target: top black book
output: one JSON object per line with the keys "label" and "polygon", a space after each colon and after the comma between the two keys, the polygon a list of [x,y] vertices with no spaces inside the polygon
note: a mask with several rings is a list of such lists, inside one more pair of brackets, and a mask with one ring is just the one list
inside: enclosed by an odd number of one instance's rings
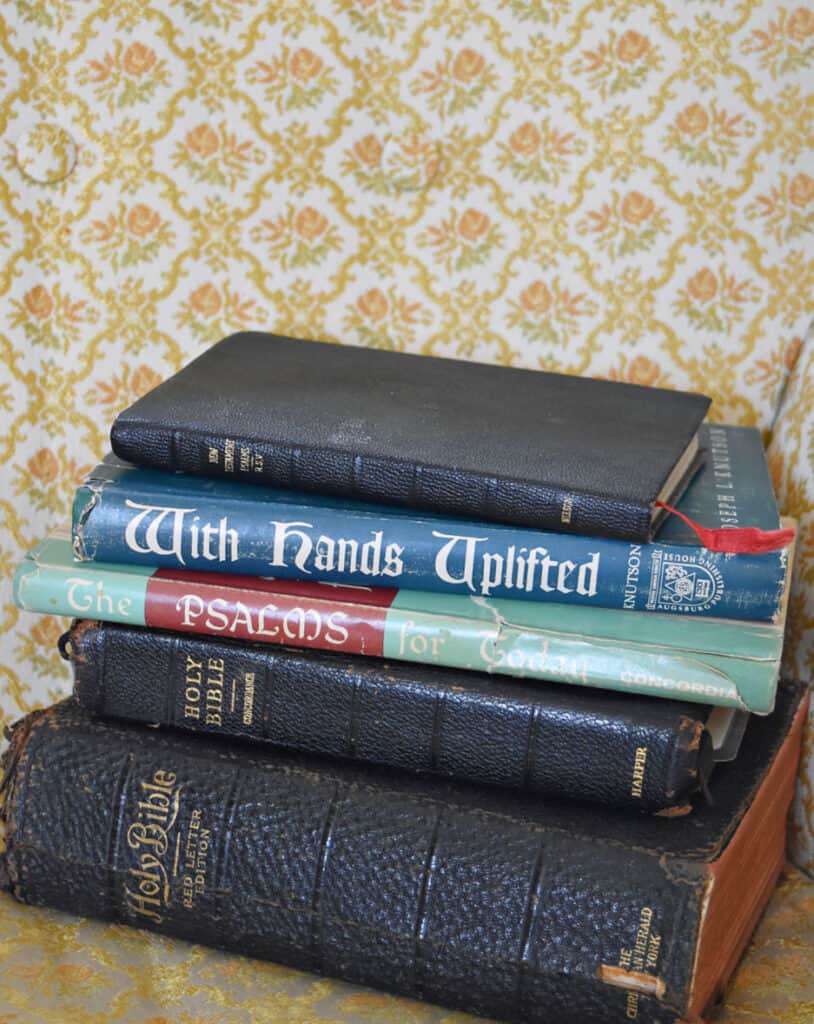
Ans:
{"label": "top black book", "polygon": [[122,412],[113,424],[110,441],[117,456],[139,465],[215,477],[228,477],[289,488],[537,528],[640,541],[650,540],[662,514],[655,501],[674,502],[700,462],[696,433],[711,401],[699,394],[447,359],[297,340],[258,332],[244,332],[227,337]]}

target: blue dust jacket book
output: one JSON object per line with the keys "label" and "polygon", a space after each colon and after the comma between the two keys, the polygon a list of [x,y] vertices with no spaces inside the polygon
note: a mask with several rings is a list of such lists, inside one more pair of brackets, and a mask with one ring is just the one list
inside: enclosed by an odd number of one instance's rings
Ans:
{"label": "blue dust jacket book", "polygon": [[[716,553],[703,548],[694,533],[676,516],[668,516],[653,543],[647,544],[477,522],[363,502],[130,466],[111,456],[91,473],[76,495],[73,513],[74,554],[85,560],[369,586],[377,586],[653,612],[767,621],[776,618],[782,598],[787,549],[757,555]],[[676,507],[688,516],[710,528],[746,526],[777,530],[779,517],[759,431],[749,428],[705,424],[698,435],[707,459]]]}

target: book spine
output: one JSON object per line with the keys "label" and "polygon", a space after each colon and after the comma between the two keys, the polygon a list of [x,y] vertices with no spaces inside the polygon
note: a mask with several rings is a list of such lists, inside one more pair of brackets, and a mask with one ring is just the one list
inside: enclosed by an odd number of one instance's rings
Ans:
{"label": "book spine", "polygon": [[623,696],[616,699],[572,689],[506,682],[485,675],[315,651],[308,652],[82,620],[60,642],[74,666],[74,693],[81,704],[97,714],[245,739],[469,781],[510,787],[565,799],[586,800],[648,813],[675,808],[704,782],[711,767],[711,746],[702,715],[692,715],[690,705]]}
{"label": "book spine", "polygon": [[111,430],[111,445],[116,456],[139,465],[214,478],[223,478],[399,506],[541,529],[646,542],[651,538],[651,511],[649,506],[626,503],[616,499],[517,480],[476,475],[451,468],[424,465],[406,459],[380,459],[328,448],[288,445],[246,437],[228,437],[189,430],[175,430],[118,417]]}
{"label": "book spine", "polygon": [[505,1020],[530,1024],[600,1020],[674,1024],[688,1003],[694,948],[706,878],[690,865],[664,864],[656,853],[548,828],[445,787],[362,773],[340,765],[315,764],[270,751],[255,759],[242,748],[99,720],[67,702],[25,719],[15,728],[4,764],[2,884],[20,901],[115,921]]}
{"label": "book spine", "polygon": [[749,686],[746,660],[691,651],[668,651],[660,645],[615,640],[513,623],[503,618],[499,607],[479,598],[473,615],[462,614],[461,598],[375,588],[360,596],[353,588],[159,569],[123,571],[97,563],[43,565],[28,559],[15,574],[14,601],[26,610],[271,643],[354,653],[498,674],[675,698],[767,713],[772,707],[778,669],[766,674],[758,661],[756,682]]}
{"label": "book spine", "polygon": [[105,562],[182,568],[359,585],[396,586],[417,590],[622,609],[766,621],[777,615],[783,587],[786,552],[732,556],[682,544],[643,544],[571,534],[531,531],[492,524],[406,516],[383,507],[374,511],[333,503],[302,502],[246,485],[234,488],[230,497],[210,493],[187,478],[166,477],[165,486],[130,484],[137,472],[121,479],[92,481],[77,491],[73,516],[74,546],[80,557]]}

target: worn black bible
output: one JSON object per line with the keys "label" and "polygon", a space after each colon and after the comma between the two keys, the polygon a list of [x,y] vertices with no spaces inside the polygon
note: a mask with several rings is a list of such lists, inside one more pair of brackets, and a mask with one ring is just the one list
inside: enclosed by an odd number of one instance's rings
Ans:
{"label": "worn black bible", "polygon": [[497,677],[488,674],[325,651],[300,649],[87,620],[76,622],[59,644],[74,666],[74,692],[81,704],[97,714],[261,741],[314,753],[348,757],[403,769],[528,790],[550,796],[588,800],[643,812],[689,810],[688,796],[705,784],[714,766],[716,734],[730,711],[686,702]]}
{"label": "worn black bible", "polygon": [[246,331],[224,339],[121,413],[112,426],[111,441],[115,454],[137,465],[238,479],[539,528],[640,541],[650,540],[663,512],[655,501],[674,502],[699,464],[696,433],[711,401],[702,395],[536,371],[293,339]]}
{"label": "worn black bible", "polygon": [[522,1024],[602,1024],[633,1019],[648,1024],[696,1021],[721,993],[776,881],[784,859],[784,825],[793,789],[806,702],[803,685],[781,684],[774,714],[751,718],[739,760],[719,767],[711,782],[713,802],[680,819],[639,816],[529,798],[492,787],[474,787],[281,753],[94,718],[71,700],[28,716],[13,727],[3,765],[1,885],[22,901],[120,921]]}

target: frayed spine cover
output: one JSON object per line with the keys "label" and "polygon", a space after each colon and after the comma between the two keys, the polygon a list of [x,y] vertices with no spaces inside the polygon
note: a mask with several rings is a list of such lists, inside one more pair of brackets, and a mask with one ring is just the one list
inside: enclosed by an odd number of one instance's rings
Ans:
{"label": "frayed spine cover", "polygon": [[10,891],[17,899],[23,899],[19,889],[19,880],[15,868],[13,854],[16,828],[15,815],[15,793],[24,753],[28,741],[34,728],[46,715],[47,711],[39,710],[31,713],[5,728],[4,735],[9,741],[9,745],[0,759],[0,890]]}

